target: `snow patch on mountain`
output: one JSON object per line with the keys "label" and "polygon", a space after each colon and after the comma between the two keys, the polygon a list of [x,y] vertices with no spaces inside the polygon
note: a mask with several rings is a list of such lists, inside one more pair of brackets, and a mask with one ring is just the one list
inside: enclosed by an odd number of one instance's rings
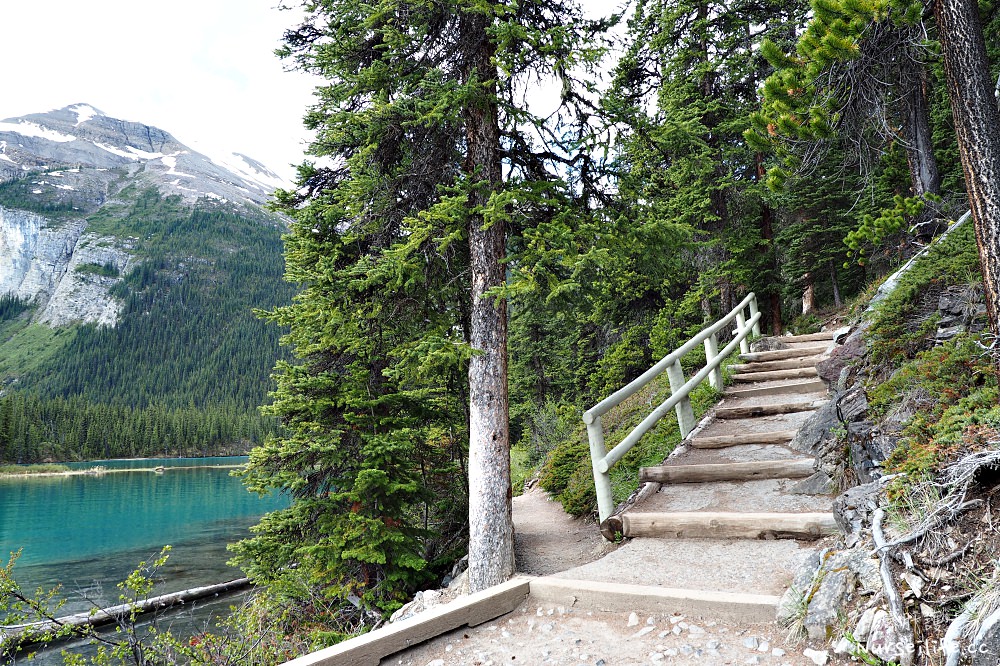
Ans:
{"label": "snow patch on mountain", "polygon": [[78,104],[68,107],[68,110],[77,114],[77,121],[74,126],[78,126],[88,121],[97,116],[104,116],[105,114],[88,104]]}
{"label": "snow patch on mountain", "polygon": [[22,119],[8,119],[0,122],[0,132],[12,132],[26,137],[41,138],[50,141],[62,143],[75,141],[76,137],[44,127],[42,125]]}

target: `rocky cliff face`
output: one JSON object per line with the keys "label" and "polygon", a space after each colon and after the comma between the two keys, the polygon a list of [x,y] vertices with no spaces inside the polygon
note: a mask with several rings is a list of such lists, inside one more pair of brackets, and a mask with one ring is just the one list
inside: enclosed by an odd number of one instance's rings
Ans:
{"label": "rocky cliff face", "polygon": [[[109,292],[137,262],[134,246],[142,240],[124,231],[118,237],[90,229],[93,219],[119,216],[121,230],[130,225],[121,212],[130,205],[126,195],[154,187],[163,196],[178,195],[185,206],[212,205],[259,211],[275,187],[282,184],[279,178],[260,163],[241,154],[215,160],[190,149],[163,130],[140,123],[112,118],[83,103],[58,110],[0,121],[0,293],[35,301],[34,321],[54,326],[81,323],[115,326],[123,304]],[[118,213],[103,214],[117,207]]]}
{"label": "rocky cliff face", "polygon": [[109,293],[110,287],[120,281],[130,266],[132,257],[119,239],[85,233],[86,222],[80,219],[54,224],[41,215],[0,207],[0,292],[37,302],[36,321],[54,326],[87,322],[114,326],[122,304]]}

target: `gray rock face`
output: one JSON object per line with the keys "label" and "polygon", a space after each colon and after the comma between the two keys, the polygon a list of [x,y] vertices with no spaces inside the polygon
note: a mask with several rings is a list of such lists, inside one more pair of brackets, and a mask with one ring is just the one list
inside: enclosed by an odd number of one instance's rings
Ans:
{"label": "gray rock face", "polygon": [[[77,322],[114,326],[122,305],[109,294],[109,289],[129,267],[130,259],[127,249],[119,246],[120,240],[83,233],[86,225],[85,220],[70,220],[55,224],[37,214],[0,207],[0,294],[10,294],[23,299],[34,300],[39,304],[35,321],[55,326]],[[102,275],[97,269],[112,266],[120,273],[118,277]]]}

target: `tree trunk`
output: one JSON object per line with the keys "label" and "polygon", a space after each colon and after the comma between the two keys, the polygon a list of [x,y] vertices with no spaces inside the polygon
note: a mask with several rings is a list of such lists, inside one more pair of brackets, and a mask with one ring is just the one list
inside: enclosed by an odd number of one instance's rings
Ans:
{"label": "tree trunk", "polygon": [[839,288],[838,280],[838,276],[835,263],[831,261],[830,268],[830,275],[832,286],[835,307],[839,309],[842,305],[842,300]]}
{"label": "tree trunk", "polygon": [[[770,256],[771,268],[775,276],[780,275],[780,268],[778,264],[774,243],[773,218],[773,212],[769,205],[762,201],[760,222],[761,236],[766,243],[766,250]],[[780,296],[772,284],[768,295],[770,320],[772,335],[781,336],[783,327]],[[755,157],[757,165],[758,180],[764,180],[763,156],[759,152]]]}
{"label": "tree trunk", "polygon": [[802,314],[804,315],[809,313],[816,308],[815,295],[815,288],[814,279],[811,273],[806,273],[803,277],[805,284],[802,299]]}
{"label": "tree trunk", "polygon": [[920,197],[928,193],[938,194],[940,190],[940,175],[934,154],[926,92],[926,73],[922,64],[916,61],[916,56],[910,56],[903,59],[904,72],[901,77],[901,84],[904,88],[902,99],[902,129],[913,194]]}
{"label": "tree trunk", "polygon": [[934,6],[943,56],[945,77],[953,113],[957,140],[964,172],[981,264],[987,310],[992,332],[996,335],[1000,334],[997,317],[1000,312],[1000,132],[1000,116],[989,71],[982,28],[976,0],[936,0]]}
{"label": "tree trunk", "polygon": [[[506,253],[506,229],[501,220],[485,220],[482,214],[472,214],[469,220],[469,240],[472,286],[472,305],[470,321],[470,341],[475,353],[469,365],[470,406],[469,476],[469,580],[471,593],[505,582],[514,573],[513,533],[509,446],[507,378],[507,302],[486,293],[504,284],[505,274],[502,261]],[[465,108],[467,150],[465,170],[474,185],[469,196],[469,209],[482,209],[501,184],[500,135],[495,85],[480,84],[481,92]],[[494,63],[495,48],[487,33],[490,16],[478,13],[465,13],[461,19],[462,40],[468,47],[464,76],[466,83],[496,80],[497,74]]]}

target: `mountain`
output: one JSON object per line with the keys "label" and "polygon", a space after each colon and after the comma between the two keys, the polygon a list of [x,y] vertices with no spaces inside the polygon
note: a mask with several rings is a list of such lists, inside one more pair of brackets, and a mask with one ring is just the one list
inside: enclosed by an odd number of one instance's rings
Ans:
{"label": "mountain", "polygon": [[[184,451],[196,422],[225,423],[198,439],[197,450],[246,448],[270,428],[255,412],[270,386],[269,373],[279,354],[278,329],[255,318],[253,308],[267,309],[289,301],[294,290],[283,281],[282,233],[286,222],[262,206],[281,179],[262,164],[242,154],[214,159],[191,149],[157,127],[113,118],[84,103],[0,122],[0,401],[39,401],[36,412],[64,400],[45,416],[15,415],[0,402],[0,461],[121,454],[111,449],[94,452],[95,436],[88,445],[66,435],[72,413],[112,409],[104,430],[131,454],[136,454],[136,427],[147,431],[137,438],[168,451]],[[86,439],[92,420],[82,425],[77,437]],[[164,432],[172,428],[172,441],[163,446]],[[149,427],[150,420],[165,420],[161,428]]]}

